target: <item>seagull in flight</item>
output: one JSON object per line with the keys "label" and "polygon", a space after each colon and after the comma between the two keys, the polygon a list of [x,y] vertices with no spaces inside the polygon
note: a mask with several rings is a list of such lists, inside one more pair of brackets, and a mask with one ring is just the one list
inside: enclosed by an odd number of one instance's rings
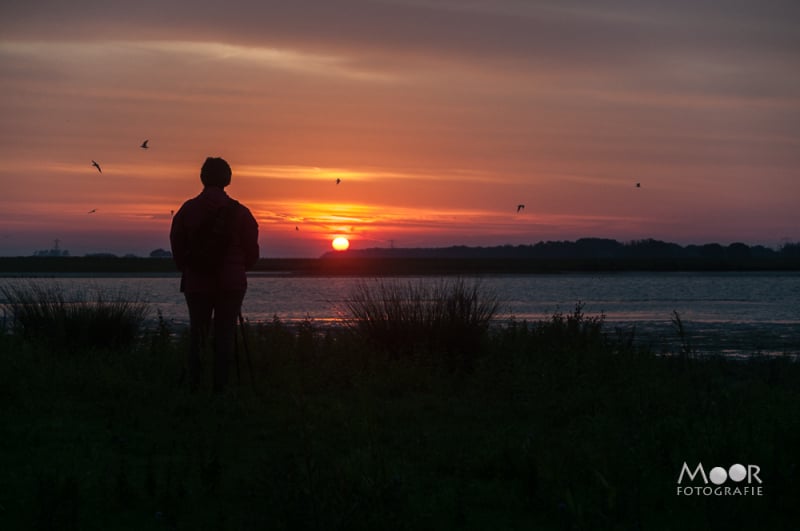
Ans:
{"label": "seagull in flight", "polygon": [[88,211],[88,214],[92,214],[96,212],[96,209],[91,209],[93,210]]}
{"label": "seagull in flight", "polygon": [[140,148],[144,149],[148,149],[149,148],[148,144],[149,140],[145,139],[147,140],[144,140],[140,147]]}
{"label": "seagull in flight", "polygon": [[97,169],[101,174],[102,172],[100,165],[96,162],[96,161],[92,160],[92,166],[97,168]]}
{"label": "seagull in flight", "polygon": [[524,204],[520,204],[518,205],[517,206],[517,213],[518,213],[525,208],[525,206]]}

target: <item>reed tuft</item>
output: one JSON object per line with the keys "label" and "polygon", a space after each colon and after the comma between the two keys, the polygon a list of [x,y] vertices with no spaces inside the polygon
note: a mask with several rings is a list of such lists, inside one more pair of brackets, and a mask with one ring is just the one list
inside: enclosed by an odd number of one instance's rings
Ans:
{"label": "reed tuft", "polygon": [[68,293],[66,289],[57,284],[32,282],[24,285],[0,285],[0,295],[3,299],[3,305],[10,316],[10,328],[13,333],[31,342],[42,343],[53,350],[70,351],[88,348],[113,348],[130,346],[136,341],[149,308],[145,303],[128,300],[121,295],[110,297],[102,293],[96,293],[93,299],[87,299],[85,293]]}
{"label": "reed tuft", "polygon": [[375,345],[397,357],[411,357],[428,356],[430,361],[444,361],[450,370],[461,369],[471,370],[473,361],[488,328],[498,311],[499,303],[497,297],[483,290],[478,280],[468,282],[462,278],[452,279],[443,279],[437,283],[416,281],[380,280],[372,282],[362,281],[355,286],[346,304],[351,316],[350,326]]}

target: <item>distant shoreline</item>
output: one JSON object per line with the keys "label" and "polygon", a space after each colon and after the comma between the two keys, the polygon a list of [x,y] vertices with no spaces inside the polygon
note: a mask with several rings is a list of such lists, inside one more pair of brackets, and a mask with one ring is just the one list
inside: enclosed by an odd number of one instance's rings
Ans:
{"label": "distant shoreline", "polygon": [[[456,246],[433,248],[370,248],[326,253],[318,258],[261,258],[252,272],[257,275],[342,276],[458,275],[471,274],[529,274],[583,272],[649,272],[800,271],[800,243],[786,243],[779,250],[736,243],[725,246],[716,243],[686,246],[650,239],[633,241],[625,243],[605,238],[584,238],[574,241],[551,241],[528,245],[481,247]],[[81,257],[59,256],[0,257],[0,275],[105,273],[110,274],[178,274],[168,252],[159,249],[150,257],[91,255]]]}
{"label": "distant shoreline", "polygon": [[[251,273],[255,276],[392,276],[423,275],[440,276],[474,274],[550,274],[580,272],[592,273],[599,272],[758,272],[800,271],[800,262],[796,260],[774,261],[737,261],[711,262],[700,260],[627,259],[605,258],[544,259],[536,258],[447,258],[367,257],[342,255],[334,257],[310,258],[261,258]],[[103,274],[114,275],[134,274],[152,276],[174,276],[179,274],[172,260],[167,258],[101,257],[0,257],[0,276],[6,277],[47,275],[52,274],[66,275]]]}

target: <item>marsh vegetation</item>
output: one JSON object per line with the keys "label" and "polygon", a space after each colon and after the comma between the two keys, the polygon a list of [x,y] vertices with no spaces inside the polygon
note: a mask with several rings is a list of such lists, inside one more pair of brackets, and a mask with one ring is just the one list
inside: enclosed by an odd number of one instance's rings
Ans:
{"label": "marsh vegetation", "polygon": [[[212,394],[210,383],[194,394],[182,381],[187,333],[160,316],[155,327],[141,328],[140,305],[113,307],[126,318],[109,319],[99,300],[69,306],[58,303],[58,293],[33,292],[4,294],[7,326],[0,341],[0,526],[9,529],[636,529],[787,528],[800,518],[797,455],[800,437],[800,366],[790,357],[757,357],[733,362],[722,357],[701,358],[692,354],[690,337],[682,337],[682,351],[662,356],[637,345],[629,332],[607,331],[602,315],[585,315],[581,305],[543,320],[489,326],[497,300],[478,285],[455,280],[427,293],[412,282],[363,284],[352,296],[349,326],[323,328],[310,319],[294,327],[280,321],[248,322],[240,328],[236,383],[223,394]],[[678,497],[674,489],[683,462],[708,465],[757,464],[762,469],[763,497]],[[93,342],[86,329],[129,340]]]}

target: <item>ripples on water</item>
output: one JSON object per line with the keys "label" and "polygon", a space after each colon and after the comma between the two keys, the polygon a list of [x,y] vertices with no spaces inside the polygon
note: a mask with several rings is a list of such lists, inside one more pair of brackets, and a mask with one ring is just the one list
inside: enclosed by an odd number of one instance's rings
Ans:
{"label": "ripples on water", "polygon": [[[800,353],[800,273],[622,273],[618,274],[576,274],[475,277],[485,292],[496,295],[501,304],[499,320],[535,321],[549,319],[554,312],[570,313],[580,301],[587,316],[605,315],[606,330],[635,331],[636,337],[656,350],[676,352],[680,343],[671,321],[674,311],[680,315],[694,347],[698,352],[745,353]],[[244,315],[253,322],[269,321],[276,317],[287,323],[308,318],[321,325],[340,323],[348,316],[346,301],[357,282],[378,280],[349,277],[296,277],[276,275],[252,275],[243,307]],[[177,277],[116,276],[112,277],[63,277],[32,280],[57,283],[69,291],[119,295],[147,303],[153,310],[153,320],[158,310],[169,321],[182,325],[189,320]],[[440,282],[440,277],[405,277],[384,280],[406,282]],[[31,282],[31,279],[6,278],[1,283]]]}

